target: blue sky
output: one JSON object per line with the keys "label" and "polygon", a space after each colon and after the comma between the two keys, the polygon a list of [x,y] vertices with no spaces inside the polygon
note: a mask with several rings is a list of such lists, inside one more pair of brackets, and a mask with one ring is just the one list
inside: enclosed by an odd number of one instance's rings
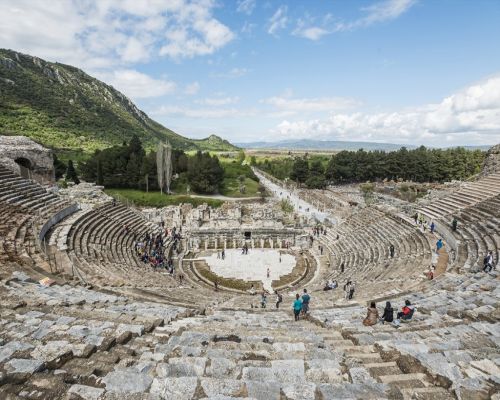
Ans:
{"label": "blue sky", "polygon": [[376,0],[358,1],[336,0],[282,1],[142,0],[58,1],[0,0],[0,12],[4,17],[0,32],[0,46],[77,66],[121,90],[153,118],[179,133],[193,138],[217,134],[233,142],[301,138],[378,141],[445,146],[461,144],[473,145],[500,143],[500,0]]}

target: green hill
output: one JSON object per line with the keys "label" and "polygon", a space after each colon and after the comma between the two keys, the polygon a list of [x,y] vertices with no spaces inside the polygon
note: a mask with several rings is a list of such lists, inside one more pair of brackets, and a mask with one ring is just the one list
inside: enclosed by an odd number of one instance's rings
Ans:
{"label": "green hill", "polygon": [[178,134],[151,119],[124,95],[112,87],[90,76],[78,68],[58,63],[51,63],[35,57],[0,48],[0,135],[25,135],[44,145],[62,152],[66,151],[87,153],[127,141],[135,134],[139,136],[146,148],[154,145],[160,140],[168,139],[176,149],[195,150],[195,149],[221,151],[236,150],[237,147],[215,135],[199,140],[189,139]]}

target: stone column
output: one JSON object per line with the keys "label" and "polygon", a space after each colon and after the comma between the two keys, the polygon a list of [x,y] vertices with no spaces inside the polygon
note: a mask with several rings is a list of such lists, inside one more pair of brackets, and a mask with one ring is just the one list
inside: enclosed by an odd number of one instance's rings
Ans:
{"label": "stone column", "polygon": [[204,245],[206,251],[208,248],[208,242],[209,240],[207,236],[205,239],[205,247]]}
{"label": "stone column", "polygon": [[272,237],[269,238],[270,242],[270,245],[271,249],[274,249],[274,241]]}

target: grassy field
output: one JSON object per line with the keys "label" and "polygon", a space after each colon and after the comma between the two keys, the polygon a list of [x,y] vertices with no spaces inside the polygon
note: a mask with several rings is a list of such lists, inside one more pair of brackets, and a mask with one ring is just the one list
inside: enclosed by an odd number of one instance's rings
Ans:
{"label": "grassy field", "polygon": [[239,188],[239,180],[232,178],[225,178],[223,183],[223,187],[221,191],[222,195],[230,197],[259,197],[258,189],[259,183],[247,177],[246,176],[244,184],[246,188],[245,193],[240,193]]}
{"label": "grassy field", "polygon": [[144,207],[163,207],[171,205],[177,205],[181,203],[189,203],[194,205],[195,207],[204,203],[216,208],[222,206],[223,201],[215,199],[203,198],[194,198],[184,195],[166,195],[156,191],[152,191],[147,193],[139,190],[129,189],[106,189],[105,192],[118,200],[124,202],[128,201],[131,202],[137,206]]}

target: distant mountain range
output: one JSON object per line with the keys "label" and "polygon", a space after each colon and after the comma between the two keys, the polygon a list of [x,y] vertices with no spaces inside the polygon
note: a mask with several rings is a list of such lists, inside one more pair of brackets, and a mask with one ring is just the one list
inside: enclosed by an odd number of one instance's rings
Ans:
{"label": "distant mountain range", "polygon": [[[266,142],[262,141],[243,143],[236,143],[235,145],[242,148],[247,149],[280,150],[328,150],[332,151],[350,150],[352,151],[362,149],[369,151],[379,150],[392,151],[405,147],[408,149],[414,149],[419,146],[411,145],[389,143],[338,141],[328,141],[305,139],[300,139],[298,140],[285,140],[274,142]],[[462,146],[468,149],[476,149],[487,150],[492,146]]]}
{"label": "distant mountain range", "polygon": [[122,93],[105,83],[72,66],[44,61],[42,59],[10,50],[0,49],[0,135],[23,135],[53,149],[89,152],[99,148],[103,148],[129,141],[133,135],[137,135],[146,146],[151,147],[160,141],[168,139],[175,148],[190,150],[238,150],[231,143],[215,135],[199,140],[183,137],[153,120]]}

